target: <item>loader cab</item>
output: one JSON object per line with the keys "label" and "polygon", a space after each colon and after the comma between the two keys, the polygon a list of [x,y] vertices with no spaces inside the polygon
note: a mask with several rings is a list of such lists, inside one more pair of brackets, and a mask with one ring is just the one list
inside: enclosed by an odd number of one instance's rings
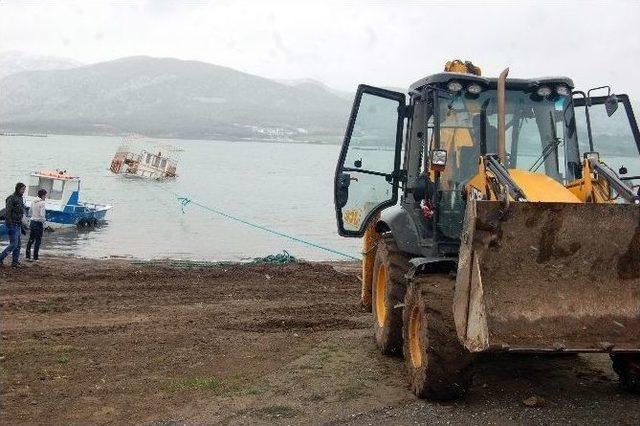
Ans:
{"label": "loader cab", "polygon": [[[479,172],[479,160],[481,156],[498,153],[497,80],[470,75],[443,73],[429,77],[414,84],[411,90],[428,104],[431,115],[426,122],[424,151],[416,186],[424,186],[427,190],[424,195],[407,200],[433,211],[424,237],[434,239],[436,252],[441,255],[457,255],[466,204],[466,186]],[[502,161],[506,169],[542,174],[562,184],[573,181],[581,176],[581,160],[578,148],[571,92],[573,84],[569,78],[509,79],[506,84],[505,123],[505,157]],[[439,150],[446,151],[447,164],[439,173],[429,163],[430,154]],[[408,192],[413,192],[408,181]]]}
{"label": "loader cab", "polygon": [[[401,210],[394,219],[397,228],[394,232],[402,250],[419,255],[457,256],[466,202],[464,187],[479,171],[479,156],[497,153],[497,79],[465,74],[444,72],[424,78],[411,86],[408,94],[362,85],[358,88],[336,171],[335,182],[336,214],[340,236],[361,237],[367,225],[388,207],[398,204]],[[505,135],[506,157],[503,162],[507,169],[542,174],[564,185],[582,177],[582,155],[589,150],[584,145],[582,113],[576,116],[576,109],[583,105],[574,97],[572,80],[562,77],[534,79],[508,79],[506,83]],[[442,166],[430,164],[436,152],[446,152],[446,164]],[[640,174],[625,161],[618,168],[630,178]],[[633,134],[637,129],[634,119],[632,125],[627,122],[625,128]],[[599,102],[604,109],[606,99]],[[623,95],[620,102],[629,102]],[[636,162],[640,156],[634,150]],[[413,238],[414,242],[402,245]]]}

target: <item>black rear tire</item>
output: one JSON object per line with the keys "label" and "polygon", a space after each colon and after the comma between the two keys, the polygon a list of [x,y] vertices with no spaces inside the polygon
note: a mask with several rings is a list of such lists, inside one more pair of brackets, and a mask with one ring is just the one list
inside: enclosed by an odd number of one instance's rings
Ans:
{"label": "black rear tire", "polygon": [[385,233],[381,237],[376,249],[376,255],[373,268],[372,291],[372,311],[374,319],[374,332],[376,344],[383,354],[391,356],[402,356],[402,307],[406,290],[406,280],[405,275],[409,268],[409,256],[400,251],[391,233]]}
{"label": "black rear tire", "polygon": [[439,400],[450,400],[459,398],[466,394],[471,382],[472,372],[472,356],[460,343],[456,333],[453,315],[453,295],[455,280],[446,275],[434,274],[414,277],[409,285],[405,298],[403,321],[403,348],[406,368],[411,389],[418,397]]}
{"label": "black rear tire", "polygon": [[640,355],[636,354],[612,354],[611,356],[613,368],[619,377],[619,381],[621,388],[629,392],[640,394]]}

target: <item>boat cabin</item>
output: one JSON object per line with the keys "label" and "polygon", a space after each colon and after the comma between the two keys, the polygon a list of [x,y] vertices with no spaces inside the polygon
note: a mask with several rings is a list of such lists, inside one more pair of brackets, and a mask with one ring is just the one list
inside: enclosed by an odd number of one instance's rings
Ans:
{"label": "boat cabin", "polygon": [[116,153],[111,164],[110,169],[113,173],[120,174],[131,177],[135,177],[157,179],[172,178],[177,176],[176,173],[177,164],[174,159],[164,156],[162,152],[154,153],[147,150],[143,150],[138,153],[128,151],[123,148]]}
{"label": "boat cabin", "polygon": [[43,189],[47,191],[47,200],[56,204],[69,204],[75,193],[75,202],[77,202],[80,185],[80,178],[71,176],[64,171],[54,170],[56,171],[45,171],[35,172],[31,174],[27,192],[28,197],[36,198],[39,190]]}

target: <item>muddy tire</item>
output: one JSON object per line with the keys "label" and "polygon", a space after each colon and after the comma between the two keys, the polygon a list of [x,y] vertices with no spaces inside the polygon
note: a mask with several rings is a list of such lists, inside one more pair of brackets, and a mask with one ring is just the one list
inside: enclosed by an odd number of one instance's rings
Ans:
{"label": "muddy tire", "polygon": [[409,256],[400,251],[391,233],[384,233],[378,243],[373,267],[372,290],[372,311],[374,319],[374,331],[376,344],[384,355],[402,356],[402,306],[406,290],[406,282],[405,275],[409,268]]}
{"label": "muddy tire", "polygon": [[360,304],[366,312],[372,312],[372,284],[373,270],[375,259],[375,253],[380,236],[376,229],[376,225],[379,218],[378,215],[367,227],[363,239],[363,248],[361,291],[361,295]]}
{"label": "muddy tire", "polygon": [[620,387],[629,392],[640,394],[640,355],[634,354],[615,354],[611,356],[613,368],[619,377]]}
{"label": "muddy tire", "polygon": [[462,397],[466,393],[471,382],[471,368],[472,356],[459,342],[455,328],[452,307],[455,280],[446,275],[433,274],[413,278],[406,293],[403,320],[403,350],[410,387],[417,397],[438,400],[450,400]]}

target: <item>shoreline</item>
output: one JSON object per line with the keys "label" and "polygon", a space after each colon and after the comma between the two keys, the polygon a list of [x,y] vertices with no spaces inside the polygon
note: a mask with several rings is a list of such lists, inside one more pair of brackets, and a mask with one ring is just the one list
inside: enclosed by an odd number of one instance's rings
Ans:
{"label": "shoreline", "polygon": [[[162,137],[144,136],[144,138],[155,141],[192,141],[215,142],[230,142],[234,143],[238,142],[249,143],[263,143],[286,144],[318,145],[339,146],[342,144],[343,135],[337,135],[329,138],[335,142],[325,142],[314,140],[305,140],[295,139],[279,140],[255,138],[226,137],[217,139],[211,138],[194,138],[172,137]],[[117,138],[121,139],[125,138],[128,134],[85,134],[81,133],[75,134],[54,133],[38,134],[30,134],[14,132],[5,132],[5,134],[0,133],[0,137],[58,137],[100,137]]]}

